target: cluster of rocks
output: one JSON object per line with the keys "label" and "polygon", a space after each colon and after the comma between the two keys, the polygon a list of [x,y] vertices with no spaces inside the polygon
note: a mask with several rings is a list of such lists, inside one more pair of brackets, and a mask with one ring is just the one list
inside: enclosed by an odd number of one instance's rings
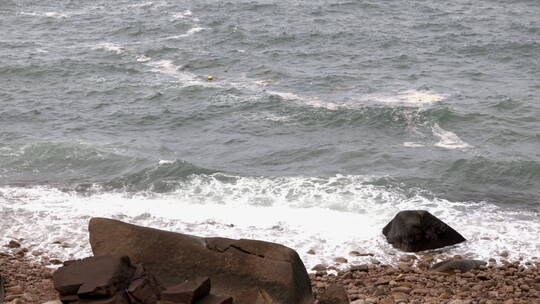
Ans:
{"label": "cluster of rocks", "polygon": [[[398,266],[378,265],[364,265],[354,266],[345,271],[341,271],[334,275],[318,267],[318,271],[310,275],[315,296],[319,299],[319,304],[331,304],[418,303],[464,304],[525,303],[540,303],[540,262],[523,264],[516,262],[500,266],[493,264],[486,265],[473,260],[451,259],[445,262],[436,264],[429,268],[423,267],[425,261],[433,258],[427,255],[416,261],[412,259],[407,263],[401,262]],[[339,293],[336,286],[343,288],[343,293],[347,295],[347,300],[336,301],[337,296],[333,297],[334,301],[326,301],[328,290],[334,295]],[[406,256],[403,260],[410,258]]]}
{"label": "cluster of rocks", "polygon": [[[53,287],[52,274],[51,270],[42,265],[30,262],[24,255],[8,252],[0,252],[0,302],[11,303],[40,303],[57,298],[57,295]],[[22,249],[19,246],[11,248],[18,252]],[[12,241],[11,244],[18,243],[17,241]]]}
{"label": "cluster of rocks", "polygon": [[108,303],[123,304],[233,304],[231,297],[210,294],[211,287],[210,278],[201,278],[183,282],[164,289],[153,275],[146,270],[142,264],[132,264],[128,256],[100,256],[98,257],[91,257],[81,260],[65,262],[63,267],[59,268],[53,275],[55,289],[59,292],[61,303],[74,304],[103,304]]}

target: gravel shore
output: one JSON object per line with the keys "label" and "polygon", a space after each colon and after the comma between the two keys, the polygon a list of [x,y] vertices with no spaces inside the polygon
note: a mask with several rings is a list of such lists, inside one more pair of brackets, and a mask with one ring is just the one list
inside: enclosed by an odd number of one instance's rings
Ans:
{"label": "gravel shore", "polygon": [[[314,293],[317,299],[330,285],[337,284],[344,288],[351,302],[355,304],[382,303],[433,303],[450,304],[531,303],[540,303],[540,260],[525,262],[518,261],[510,262],[503,258],[496,261],[492,258],[487,266],[472,270],[464,273],[448,274],[429,271],[428,266],[434,259],[428,254],[420,258],[405,255],[400,260],[400,264],[391,266],[378,264],[357,265],[341,271],[331,267],[318,266],[310,276]],[[34,262],[28,257],[32,255],[22,248],[13,248],[0,251],[0,273],[5,282],[5,303],[15,304],[28,303],[41,303],[58,298],[52,282],[53,269]]]}
{"label": "gravel shore", "polygon": [[430,271],[428,266],[432,257],[427,255],[419,260],[414,256],[405,256],[399,259],[403,262],[396,266],[375,264],[354,266],[344,271],[328,271],[319,266],[319,270],[315,273],[310,274],[313,290],[317,298],[321,295],[328,286],[335,284],[343,286],[351,302],[355,304],[382,303],[424,303],[451,304],[534,303],[540,303],[540,262],[510,262],[503,259],[496,263],[494,259],[490,259],[490,263],[486,266],[466,272],[449,274]]}
{"label": "gravel shore", "polygon": [[0,252],[0,275],[4,281],[5,294],[4,303],[18,304],[19,303],[43,303],[58,297],[54,289],[52,279],[52,269],[48,268],[43,265],[34,263],[26,257],[26,253],[23,248],[14,253],[9,251]]}

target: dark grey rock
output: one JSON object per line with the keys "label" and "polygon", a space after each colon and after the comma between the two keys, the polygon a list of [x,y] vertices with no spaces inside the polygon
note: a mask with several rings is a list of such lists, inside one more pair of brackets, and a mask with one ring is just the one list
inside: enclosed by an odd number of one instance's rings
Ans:
{"label": "dark grey rock", "polygon": [[440,248],[460,243],[467,240],[452,228],[428,212],[423,210],[409,210],[399,212],[383,229],[383,233],[386,237],[387,241],[394,247],[407,252],[416,252],[420,251]]}

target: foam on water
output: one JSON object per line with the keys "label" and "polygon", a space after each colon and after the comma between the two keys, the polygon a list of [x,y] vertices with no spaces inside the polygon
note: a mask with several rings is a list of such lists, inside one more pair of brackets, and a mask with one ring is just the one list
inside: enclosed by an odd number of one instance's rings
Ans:
{"label": "foam on water", "polygon": [[[97,188],[87,193],[79,194],[47,187],[35,187],[29,188],[7,187],[0,188],[0,241],[4,243],[13,238],[24,238],[23,246],[47,251],[51,256],[63,259],[82,257],[90,254],[87,231],[87,222],[92,217],[109,217],[145,226],[197,235],[260,239],[284,244],[297,250],[308,268],[320,263],[332,264],[333,257],[345,256],[351,264],[368,262],[370,257],[352,257],[347,254],[352,250],[374,254],[379,261],[391,263],[401,254],[386,243],[381,233],[382,228],[399,210],[426,209],[453,226],[468,239],[466,243],[446,249],[447,255],[459,254],[484,260],[503,250],[508,250],[513,258],[539,256],[540,246],[536,240],[540,225],[537,219],[540,214],[530,211],[509,211],[484,202],[472,203],[452,202],[441,199],[429,199],[419,194],[408,196],[396,191],[365,183],[370,179],[359,176],[336,176],[328,178],[300,177],[267,178],[261,177],[240,177],[217,175],[202,175],[193,177],[179,186],[176,191],[164,194],[102,192]],[[63,248],[53,242],[67,243],[68,248]],[[317,255],[305,254],[312,248]]]}
{"label": "foam on water", "polygon": [[435,123],[432,127],[433,135],[439,138],[439,141],[435,145],[435,146],[448,149],[463,149],[470,148],[472,146],[462,140],[453,132],[442,129],[439,125]]}
{"label": "foam on water", "polygon": [[173,14],[172,19],[175,20],[187,18],[192,16],[192,12],[189,10],[185,10],[183,11],[177,12]]}
{"label": "foam on water", "polygon": [[40,17],[53,18],[58,19],[67,18],[69,14],[64,12],[56,12],[53,11],[49,12],[21,12],[20,15],[31,16],[36,17]]}
{"label": "foam on water", "polygon": [[164,39],[178,39],[188,37],[194,34],[202,31],[207,29],[196,25],[190,29],[184,34],[172,36],[167,37]]}
{"label": "foam on water", "polygon": [[148,1],[150,2],[145,2],[129,5],[127,6],[130,7],[137,8],[141,8],[150,7],[154,5],[154,2]]}
{"label": "foam on water", "polygon": [[405,147],[409,147],[414,148],[419,147],[423,147],[426,145],[416,142],[404,142],[403,145]]}
{"label": "foam on water", "polygon": [[404,105],[409,106],[423,106],[430,105],[434,103],[439,102],[445,99],[445,96],[431,91],[422,91],[410,89],[411,90],[404,90],[400,91],[395,94],[391,95],[371,95],[365,96],[362,98],[368,101],[373,101],[388,104]]}
{"label": "foam on water", "polygon": [[109,42],[102,42],[104,43],[100,43],[94,46],[93,49],[100,50],[104,50],[114,52],[117,54],[121,54],[125,52],[125,49],[121,46],[117,44]]}
{"label": "foam on water", "polygon": [[297,94],[290,92],[270,91],[269,89],[268,93],[274,95],[281,97],[283,99],[295,102],[301,104],[306,105],[317,108],[324,108],[330,110],[336,110],[342,106],[332,102],[327,102],[320,99],[316,97],[309,97],[301,96]]}

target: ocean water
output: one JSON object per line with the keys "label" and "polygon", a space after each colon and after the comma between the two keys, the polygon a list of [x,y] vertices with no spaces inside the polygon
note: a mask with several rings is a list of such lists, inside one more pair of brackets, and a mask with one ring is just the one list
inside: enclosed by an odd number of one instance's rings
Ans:
{"label": "ocean water", "polygon": [[389,246],[380,231],[399,210],[425,208],[461,232],[469,241],[443,250],[445,254],[487,259],[506,249],[511,259],[540,257],[540,42],[540,3],[535,0],[459,0],[448,3],[415,0],[223,1],[157,1],[2,0],[0,8],[0,242],[23,237],[23,245],[65,260],[90,255],[86,224],[92,216],[108,217],[157,228],[197,235],[263,239],[296,248],[308,268],[321,262],[331,264],[336,256],[346,256],[351,264],[368,262],[372,257],[350,257],[351,250],[374,254],[377,260],[390,264],[401,254]]}

